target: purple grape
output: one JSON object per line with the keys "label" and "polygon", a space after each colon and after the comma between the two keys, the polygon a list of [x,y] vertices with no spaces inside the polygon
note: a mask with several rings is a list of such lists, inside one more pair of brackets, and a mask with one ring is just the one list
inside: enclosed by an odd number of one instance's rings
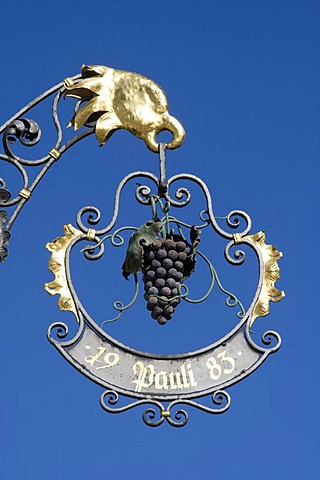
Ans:
{"label": "purple grape", "polygon": [[183,262],[185,262],[185,261],[187,258],[187,253],[185,252],[179,252],[178,255],[178,259]]}
{"label": "purple grape", "polygon": [[147,309],[151,311],[153,311],[155,307],[158,303],[158,298],[154,296],[150,296],[152,297],[149,297],[147,305]]}
{"label": "purple grape", "polygon": [[155,286],[158,288],[160,288],[164,287],[165,283],[166,283],[164,279],[165,278],[157,278],[155,282]]}
{"label": "purple grape", "polygon": [[176,245],[176,243],[172,240],[169,239],[165,240],[164,244],[167,251],[172,250],[170,249],[175,249]]}
{"label": "purple grape", "polygon": [[154,259],[151,263],[151,269],[155,271],[161,266],[161,264],[158,260]]}
{"label": "purple grape", "polygon": [[179,305],[180,301],[180,299],[175,299],[171,301],[170,304],[174,309]]}
{"label": "purple grape", "polygon": [[153,282],[151,281],[147,281],[145,284],[144,288],[145,290],[146,291],[153,286]]}
{"label": "purple grape", "polygon": [[157,288],[153,286],[150,289],[149,287],[148,294],[149,295],[158,295],[159,292]]}
{"label": "purple grape", "polygon": [[161,290],[160,294],[166,297],[169,298],[171,294],[171,289],[168,287],[163,287]]}
{"label": "purple grape", "polygon": [[180,252],[184,251],[186,248],[186,243],[182,241],[178,241],[180,242],[177,242],[176,247],[177,251]]}
{"label": "purple grape", "polygon": [[155,276],[155,272],[151,270],[149,270],[146,274],[145,276],[147,280],[153,280],[153,279]]}
{"label": "purple grape", "polygon": [[159,260],[162,260],[166,258],[167,257],[167,253],[165,249],[161,248],[162,249],[159,249],[156,255]]}
{"label": "purple grape", "polygon": [[168,288],[172,289],[176,287],[176,280],[175,282],[174,278],[168,278],[165,283],[167,287],[170,287]]}
{"label": "purple grape", "polygon": [[168,258],[169,258],[174,261],[175,260],[178,258],[178,253],[174,250],[170,250],[168,253]]}
{"label": "purple grape", "polygon": [[174,266],[178,271],[182,271],[184,270],[184,266],[182,262],[180,261],[175,261]]}
{"label": "purple grape", "polygon": [[165,314],[173,314],[174,310],[175,309],[171,306],[173,305],[169,305],[165,306],[163,311],[164,311]]}
{"label": "purple grape", "polygon": [[177,273],[178,273],[176,269],[175,268],[171,268],[170,270],[169,268],[167,275],[168,273],[168,277],[175,278],[176,278]]}
{"label": "purple grape", "polygon": [[155,306],[152,312],[151,317],[156,320],[157,318],[163,314],[163,309],[161,307],[157,306]]}
{"label": "purple grape", "polygon": [[171,291],[171,296],[174,297],[178,295],[179,295],[179,293],[178,288],[173,288]]}
{"label": "purple grape", "polygon": [[162,266],[167,269],[170,269],[173,265],[173,263],[171,259],[169,258],[165,258],[162,263]]}
{"label": "purple grape", "polygon": [[157,267],[156,274],[158,278],[163,278],[165,277],[167,272],[166,272],[165,268],[161,267],[159,267],[158,269]]}
{"label": "purple grape", "polygon": [[168,305],[164,308],[163,312],[163,316],[167,319],[168,319],[168,320],[172,318],[174,311],[174,309],[172,305]]}
{"label": "purple grape", "polygon": [[167,323],[167,319],[165,317],[161,316],[157,319],[157,322],[161,325],[163,325]]}

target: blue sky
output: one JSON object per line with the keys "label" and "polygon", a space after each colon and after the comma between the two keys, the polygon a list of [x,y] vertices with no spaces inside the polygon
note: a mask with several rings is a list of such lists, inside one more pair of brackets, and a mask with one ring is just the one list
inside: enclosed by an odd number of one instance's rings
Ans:
{"label": "blue sky", "polygon": [[[43,179],[13,227],[7,261],[1,266],[1,351],[0,466],[3,480],[79,479],[112,477],[146,479],[208,477],[278,479],[319,479],[319,357],[317,341],[319,337],[318,305],[319,297],[319,95],[319,2],[307,0],[251,1],[118,1],[74,1],[53,3],[10,1],[2,6],[1,25],[2,53],[1,124],[27,103],[53,85],[80,72],[81,64],[99,64],[141,73],[159,83],[167,94],[170,113],[180,119],[188,135],[180,150],[168,152],[168,175],[187,171],[201,177],[210,188],[216,215],[224,215],[235,208],[248,212],[252,219],[252,232],[266,229],[267,241],[283,252],[278,288],[286,290],[285,300],[271,306],[270,316],[256,320],[257,332],[275,328],[283,338],[283,347],[246,380],[228,390],[233,400],[228,413],[214,417],[191,409],[189,423],[182,430],[163,425],[152,430],[143,424],[140,409],[117,415],[108,415],[98,406],[101,389],[72,368],[45,339],[50,323],[72,317],[58,310],[57,297],[48,296],[42,286],[53,278],[47,267],[49,254],[44,245],[62,233],[63,223],[74,223],[79,208],[92,203],[102,210],[105,220],[111,216],[115,188],[123,176],[133,170],[159,171],[157,156],[146,149],[144,143],[126,131],[117,131],[102,149],[91,136],[68,151]],[[230,315],[213,300],[199,307],[180,305],[171,323],[162,328],[153,322],[140,299],[132,315],[124,316],[107,331],[125,343],[150,351],[185,351],[206,345],[208,336],[220,336],[234,325]],[[123,252],[113,258],[104,257],[100,266],[76,257],[71,261],[77,291],[94,317],[102,321],[112,315],[112,304],[125,281],[120,278]],[[247,270],[225,268],[216,243],[209,238],[202,243],[223,278],[248,303],[257,277],[250,262]],[[45,104],[33,114],[44,132],[37,153],[51,145],[50,103]],[[125,195],[120,220],[127,224],[144,221],[145,211],[135,207],[128,191]],[[15,191],[21,178],[1,162],[0,174]],[[69,100],[63,101],[63,114],[67,122]],[[191,207],[191,218],[202,208]],[[201,279],[189,283],[201,287]],[[25,155],[33,159],[32,148]]]}

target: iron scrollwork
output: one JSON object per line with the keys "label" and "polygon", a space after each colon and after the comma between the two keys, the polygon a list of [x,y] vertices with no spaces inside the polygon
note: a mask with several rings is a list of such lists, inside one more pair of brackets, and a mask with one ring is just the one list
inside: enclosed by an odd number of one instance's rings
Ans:
{"label": "iron scrollwork", "polygon": [[[0,153],[0,161],[5,162],[18,171],[21,179],[20,188],[13,193],[5,188],[5,179],[0,179],[0,208],[5,208],[7,212],[5,228],[7,232],[10,232],[13,225],[24,205],[30,198],[33,192],[39,183],[52,166],[61,156],[65,151],[85,137],[92,134],[94,129],[89,127],[83,132],[76,135],[71,139],[63,143],[63,131],[60,122],[58,112],[59,104],[66,91],[63,81],[45,92],[23,108],[0,127],[0,134],[2,134],[2,140],[4,153]],[[13,147],[18,142],[24,147],[30,148],[38,144],[41,140],[41,126],[31,118],[25,117],[32,109],[50,97],[53,97],[52,106],[52,118],[56,134],[56,138],[52,143],[52,148],[47,154],[38,158],[31,160],[16,154]],[[29,178],[32,168],[42,166],[33,179]],[[75,82],[81,76],[77,75],[73,78]]]}
{"label": "iron scrollwork", "polygon": [[119,399],[119,395],[116,391],[108,390],[103,392],[100,398],[100,403],[103,409],[109,413],[122,413],[133,408],[144,405],[150,405],[143,413],[142,418],[145,424],[151,427],[157,427],[161,425],[166,421],[169,425],[180,428],[186,425],[189,418],[188,412],[181,408],[176,409],[177,406],[188,405],[211,414],[221,414],[227,411],[231,403],[231,397],[226,391],[216,391],[211,397],[211,401],[215,408],[206,406],[194,401],[181,399],[173,401],[165,405],[159,401],[147,399],[133,402],[121,407],[116,407]]}

